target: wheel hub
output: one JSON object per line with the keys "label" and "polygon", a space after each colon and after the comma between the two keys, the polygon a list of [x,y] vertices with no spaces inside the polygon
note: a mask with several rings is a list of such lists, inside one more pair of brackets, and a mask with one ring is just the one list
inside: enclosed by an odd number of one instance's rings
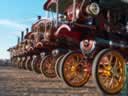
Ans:
{"label": "wheel hub", "polygon": [[77,66],[72,66],[71,68],[71,72],[76,72]]}

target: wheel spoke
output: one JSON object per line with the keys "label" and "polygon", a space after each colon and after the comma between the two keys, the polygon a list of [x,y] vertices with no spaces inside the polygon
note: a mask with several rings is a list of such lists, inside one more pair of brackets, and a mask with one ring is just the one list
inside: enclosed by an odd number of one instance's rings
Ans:
{"label": "wheel spoke", "polygon": [[81,81],[85,79],[85,77],[89,74],[83,73],[85,72],[81,72],[77,74],[77,79],[78,77],[80,81],[81,79]]}
{"label": "wheel spoke", "polygon": [[111,69],[116,70],[117,70],[117,66],[119,61],[117,57],[115,60],[115,62],[113,68]]}
{"label": "wheel spoke", "polygon": [[110,81],[110,78],[109,78],[105,80],[104,85],[107,89],[108,86]]}
{"label": "wheel spoke", "polygon": [[74,60],[76,64],[79,64],[81,60],[82,59],[78,56],[76,56],[76,61]]}
{"label": "wheel spoke", "polygon": [[67,75],[68,80],[71,81],[75,78],[76,74],[76,72],[69,72],[71,73]]}
{"label": "wheel spoke", "polygon": [[110,87],[108,88],[112,88],[114,79],[113,76],[110,81],[108,86]]}
{"label": "wheel spoke", "polygon": [[111,54],[110,53],[110,57],[109,62],[110,60],[109,64],[111,65],[113,59],[113,55]]}
{"label": "wheel spoke", "polygon": [[118,87],[120,83],[119,84],[119,80],[116,79],[118,78],[113,77],[114,81],[113,80],[113,85],[114,87]]}

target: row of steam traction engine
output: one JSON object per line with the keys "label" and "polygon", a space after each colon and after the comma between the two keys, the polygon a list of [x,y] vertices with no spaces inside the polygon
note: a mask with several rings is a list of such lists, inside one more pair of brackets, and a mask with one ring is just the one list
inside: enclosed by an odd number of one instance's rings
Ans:
{"label": "row of steam traction engine", "polygon": [[53,78],[57,77],[62,79],[66,84],[72,87],[81,87],[85,85],[88,81],[91,76],[93,77],[93,80],[96,85],[97,89],[101,91],[104,94],[114,95],[120,93],[123,87],[125,82],[126,72],[125,68],[128,61],[128,51],[127,53],[128,47],[128,0],[47,0],[43,7],[46,12],[47,10],[47,18],[43,19],[39,16],[37,22],[32,25],[31,32],[29,32],[27,28],[27,33],[24,37],[24,33],[22,31],[22,40],[14,47],[9,49],[11,56],[11,62],[20,68],[25,69],[39,73],[44,75],[49,78]]}

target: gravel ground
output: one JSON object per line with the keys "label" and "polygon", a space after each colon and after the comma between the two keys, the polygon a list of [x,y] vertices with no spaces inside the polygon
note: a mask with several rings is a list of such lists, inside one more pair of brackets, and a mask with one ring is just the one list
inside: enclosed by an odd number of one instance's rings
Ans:
{"label": "gravel ground", "polygon": [[57,78],[53,79],[49,79],[44,77],[43,75],[39,75],[33,72],[30,72],[26,70],[24,70],[9,66],[0,66],[0,96],[100,96],[97,91],[91,79],[84,87],[80,88],[72,88],[68,87],[65,83]]}

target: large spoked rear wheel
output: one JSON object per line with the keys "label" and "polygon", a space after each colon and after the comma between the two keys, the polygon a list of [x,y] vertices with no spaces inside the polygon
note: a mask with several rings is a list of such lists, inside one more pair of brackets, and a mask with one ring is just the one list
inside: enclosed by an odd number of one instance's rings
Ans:
{"label": "large spoked rear wheel", "polygon": [[95,83],[98,90],[103,94],[112,95],[117,94],[122,90],[125,80],[125,61],[123,57],[119,52],[113,50],[107,49],[105,49],[98,53],[93,62],[93,67],[92,71],[94,83]]}
{"label": "large spoked rear wheel", "polygon": [[41,57],[42,56],[37,56],[34,58],[33,59],[32,64],[33,62],[32,66],[33,64],[33,69],[32,70],[37,73],[41,73],[40,69]]}
{"label": "large spoked rear wheel", "polygon": [[56,77],[55,68],[55,63],[56,59],[51,55],[46,55],[48,56],[45,56],[41,62],[41,67],[40,65],[41,73],[43,73],[46,77],[51,78],[55,78]]}
{"label": "large spoked rear wheel", "polygon": [[88,81],[90,77],[90,68],[88,62],[85,61],[84,58],[83,54],[79,51],[72,51],[74,52],[70,52],[66,54],[63,58],[61,62],[60,68],[60,72],[59,72],[61,76],[61,77],[65,82],[66,84],[72,87],[81,87],[85,85]]}

